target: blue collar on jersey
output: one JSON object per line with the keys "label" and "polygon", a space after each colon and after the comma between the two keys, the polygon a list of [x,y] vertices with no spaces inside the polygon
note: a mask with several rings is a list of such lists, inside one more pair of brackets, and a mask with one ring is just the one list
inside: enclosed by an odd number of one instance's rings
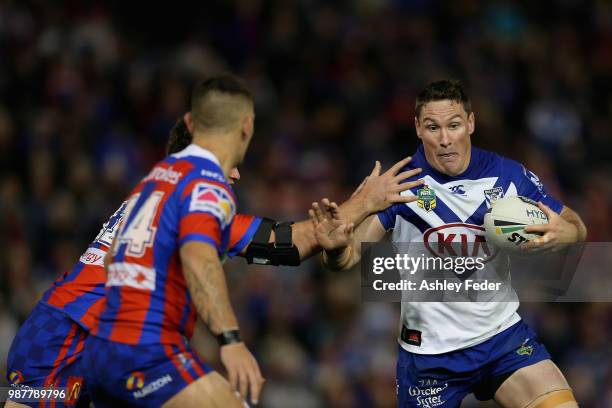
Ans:
{"label": "blue collar on jersey", "polygon": [[420,144],[413,158],[412,166],[417,167],[421,167],[423,171],[422,175],[428,174],[434,178],[434,179],[442,184],[451,181],[461,179],[471,179],[478,178],[484,168],[478,164],[481,161],[482,151],[472,145],[471,150],[470,162],[465,170],[461,173],[455,176],[451,176],[440,172],[430,165],[425,156],[423,144]]}

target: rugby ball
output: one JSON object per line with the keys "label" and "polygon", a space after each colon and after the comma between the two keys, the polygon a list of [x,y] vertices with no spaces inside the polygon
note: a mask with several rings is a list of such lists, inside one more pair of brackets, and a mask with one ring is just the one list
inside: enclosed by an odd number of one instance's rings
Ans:
{"label": "rugby ball", "polygon": [[528,198],[520,196],[503,197],[495,201],[485,215],[484,220],[485,234],[487,242],[491,243],[507,253],[525,253],[518,247],[522,243],[528,242],[538,237],[541,234],[535,233],[527,233],[523,230],[525,226],[535,224],[544,224],[548,222],[548,217],[543,211],[539,209],[536,202]]}

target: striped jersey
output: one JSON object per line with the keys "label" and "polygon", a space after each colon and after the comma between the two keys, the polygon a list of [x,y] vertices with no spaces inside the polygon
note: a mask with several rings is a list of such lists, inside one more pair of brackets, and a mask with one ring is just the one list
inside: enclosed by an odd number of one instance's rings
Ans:
{"label": "striped jersey", "polygon": [[[486,243],[483,224],[485,213],[495,200],[503,197],[520,195],[542,202],[558,213],[562,210],[563,204],[549,195],[536,175],[517,162],[487,151],[472,147],[470,163],[464,172],[456,176],[442,174],[430,166],[425,157],[423,146],[421,145],[404,171],[420,167],[423,172],[405,181],[412,181],[422,178],[425,183],[402,194],[417,195],[417,201],[406,204],[396,204],[377,214],[385,230],[392,231],[392,241],[396,243],[421,243],[412,247],[427,248],[434,251],[445,251],[453,241],[468,254],[483,250],[487,262],[479,277],[495,272],[510,279],[509,258],[501,253],[489,253],[491,249]],[[511,285],[505,285],[507,293],[497,293],[485,301],[461,302],[410,302],[409,293],[403,291],[400,326],[418,335],[419,339],[411,344],[399,339],[401,346],[408,351],[420,354],[437,354],[465,348],[482,342],[521,320],[517,313],[518,299]],[[434,255],[444,257],[443,252]]]}
{"label": "striped jersey", "polygon": [[[73,268],[58,278],[51,288],[46,291],[40,301],[62,311],[86,330],[91,330],[96,324],[105,304],[105,286],[107,278],[103,263],[104,258],[124,217],[128,201],[125,201],[102,227],[98,235],[83,254]],[[261,218],[249,215],[237,214],[233,219],[230,227],[229,248],[226,256],[231,257],[240,254],[252,239],[261,222]]]}

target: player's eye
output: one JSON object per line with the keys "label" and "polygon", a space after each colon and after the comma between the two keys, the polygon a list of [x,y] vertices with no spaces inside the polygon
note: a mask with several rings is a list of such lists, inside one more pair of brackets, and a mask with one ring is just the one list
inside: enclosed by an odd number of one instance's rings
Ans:
{"label": "player's eye", "polygon": [[452,130],[456,130],[459,126],[459,123],[455,122],[453,122],[449,124],[449,128]]}
{"label": "player's eye", "polygon": [[427,128],[428,130],[433,132],[437,130],[438,128],[438,126],[434,125],[428,125]]}

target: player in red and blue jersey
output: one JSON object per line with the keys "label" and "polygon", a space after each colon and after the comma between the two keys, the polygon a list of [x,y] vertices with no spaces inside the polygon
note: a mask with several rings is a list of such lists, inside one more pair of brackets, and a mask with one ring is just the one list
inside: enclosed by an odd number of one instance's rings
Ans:
{"label": "player in red and blue jersey", "polygon": [[258,364],[239,337],[238,322],[231,306],[221,262],[229,250],[230,227],[237,209],[234,194],[226,179],[232,169],[242,161],[254,131],[254,111],[251,93],[231,76],[221,76],[197,84],[192,95],[192,113],[195,125],[192,144],[158,163],[131,193],[127,201],[124,219],[119,228],[107,260],[106,304],[98,323],[87,340],[82,359],[82,368],[95,406],[125,405],[142,406],[243,406],[243,400],[225,380],[192,352],[188,343],[198,314],[214,335],[222,339],[221,358],[230,376],[239,378],[243,396],[248,385],[253,403],[257,402],[263,381]]}

